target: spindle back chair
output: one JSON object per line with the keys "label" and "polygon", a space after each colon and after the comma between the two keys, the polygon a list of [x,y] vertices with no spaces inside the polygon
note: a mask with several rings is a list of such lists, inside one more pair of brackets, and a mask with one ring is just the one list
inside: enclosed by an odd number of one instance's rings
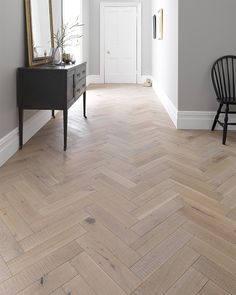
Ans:
{"label": "spindle back chair", "polygon": [[[223,144],[226,144],[228,125],[236,125],[236,123],[229,123],[229,114],[236,114],[236,111],[230,111],[230,105],[236,105],[236,56],[231,55],[227,55],[220,58],[215,62],[212,68],[211,75],[214,88],[216,94],[216,98],[219,103],[219,107],[212,126],[212,131],[214,131],[217,123],[223,127]],[[219,119],[221,113],[225,113],[224,122],[221,122]],[[222,111],[222,109],[225,105],[225,111]]]}

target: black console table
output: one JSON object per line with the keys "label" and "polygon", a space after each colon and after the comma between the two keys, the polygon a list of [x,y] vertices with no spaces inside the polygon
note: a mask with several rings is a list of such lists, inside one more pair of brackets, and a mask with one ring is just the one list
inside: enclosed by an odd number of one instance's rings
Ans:
{"label": "black console table", "polygon": [[68,110],[83,94],[83,112],[85,119],[86,117],[86,63],[75,65],[55,66],[45,65],[34,67],[30,67],[18,68],[17,81],[17,100],[19,111],[19,140],[20,150],[23,146],[23,114],[24,110],[52,110],[52,115],[54,118],[54,110],[63,110],[64,132],[64,150],[67,150],[67,136],[68,114]]}

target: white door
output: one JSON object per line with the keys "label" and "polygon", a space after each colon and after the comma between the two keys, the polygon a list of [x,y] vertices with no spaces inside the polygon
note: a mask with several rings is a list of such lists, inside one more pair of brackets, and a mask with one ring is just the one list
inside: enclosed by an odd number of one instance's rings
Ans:
{"label": "white door", "polygon": [[137,79],[137,7],[105,7],[105,52],[104,51],[105,59],[105,83],[136,83]]}

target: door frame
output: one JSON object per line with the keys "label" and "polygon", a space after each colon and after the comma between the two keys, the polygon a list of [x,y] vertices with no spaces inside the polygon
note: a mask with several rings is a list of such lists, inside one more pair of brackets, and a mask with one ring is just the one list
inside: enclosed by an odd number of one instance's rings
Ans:
{"label": "door frame", "polygon": [[105,84],[105,8],[108,7],[136,7],[137,9],[137,39],[136,50],[137,54],[136,67],[136,83],[139,83],[141,81],[142,55],[142,4],[139,2],[101,2],[100,5],[100,75],[101,83]]}

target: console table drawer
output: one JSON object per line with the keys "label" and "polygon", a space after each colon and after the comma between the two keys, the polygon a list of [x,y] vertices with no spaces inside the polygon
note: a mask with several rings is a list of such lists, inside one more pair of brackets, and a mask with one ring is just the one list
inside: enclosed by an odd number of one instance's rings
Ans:
{"label": "console table drawer", "polygon": [[79,81],[76,85],[75,90],[75,96],[76,98],[80,97],[82,93],[86,90],[86,78],[83,78],[83,79]]}
{"label": "console table drawer", "polygon": [[76,81],[80,81],[81,79],[86,78],[86,65],[81,65],[81,66],[76,68],[75,73],[75,77]]}

